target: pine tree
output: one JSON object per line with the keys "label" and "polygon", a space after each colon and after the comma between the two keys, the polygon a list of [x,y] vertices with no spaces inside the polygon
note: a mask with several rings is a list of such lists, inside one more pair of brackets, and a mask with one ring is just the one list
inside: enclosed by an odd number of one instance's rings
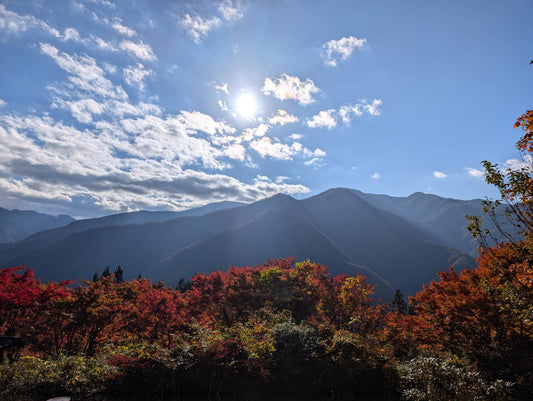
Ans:
{"label": "pine tree", "polygon": [[123,270],[119,264],[114,274],[114,282],[116,283],[120,283],[124,282],[123,274]]}
{"label": "pine tree", "polygon": [[391,305],[391,308],[393,312],[398,312],[403,315],[405,315],[408,313],[408,309],[407,304],[404,298],[404,294],[400,291],[402,290],[397,289],[394,296],[394,299]]}
{"label": "pine tree", "polygon": [[102,274],[102,278],[105,277],[109,277],[111,274],[109,268],[109,267],[108,265]]}

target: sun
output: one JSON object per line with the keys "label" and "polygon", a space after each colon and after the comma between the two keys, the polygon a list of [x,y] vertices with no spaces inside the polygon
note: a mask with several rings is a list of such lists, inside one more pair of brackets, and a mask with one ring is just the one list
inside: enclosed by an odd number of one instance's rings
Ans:
{"label": "sun", "polygon": [[253,118],[257,110],[257,103],[255,98],[252,94],[248,93],[242,93],[237,99],[235,104],[238,113],[241,117],[249,119],[249,118]]}

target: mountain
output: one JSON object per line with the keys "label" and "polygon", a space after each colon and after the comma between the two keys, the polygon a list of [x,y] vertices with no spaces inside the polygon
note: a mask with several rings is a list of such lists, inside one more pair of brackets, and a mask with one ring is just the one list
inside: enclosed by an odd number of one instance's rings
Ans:
{"label": "mountain", "polygon": [[370,282],[378,284],[379,295],[389,298],[394,288],[400,288],[404,293],[412,295],[426,283],[436,278],[436,273],[452,266],[458,269],[474,265],[472,258],[448,246],[421,225],[371,202],[361,193],[347,189],[333,189],[302,201],[280,194],[248,205],[237,205],[197,216],[179,216],[168,221],[143,222],[141,214],[131,216],[117,215],[77,222],[62,228],[43,232],[0,250],[0,265],[5,266],[23,264],[35,269],[37,275],[44,279],[88,278],[106,266],[113,268],[120,264],[124,269],[126,278],[134,278],[140,273],[145,277],[175,285],[180,278],[188,279],[197,272],[206,273],[231,266],[262,264],[266,259],[295,256],[296,260],[310,259],[328,266],[333,274],[358,272],[367,276]]}
{"label": "mountain", "polygon": [[0,241],[4,246],[8,243],[19,241],[36,233],[45,230],[52,229],[58,227],[64,226],[74,221],[73,217],[66,215],[52,216],[34,211],[22,210],[11,210],[0,208]]}
{"label": "mountain", "polygon": [[119,226],[157,222],[165,222],[179,217],[198,216],[215,211],[227,209],[243,205],[242,203],[234,202],[217,202],[200,207],[178,212],[164,211],[140,211],[115,214],[97,218],[78,220],[68,225],[55,229],[45,230],[31,236],[23,241],[0,247],[1,252],[0,257],[0,265],[6,261],[15,259],[56,243],[74,234],[102,227]]}
{"label": "mountain", "polygon": [[317,224],[325,234],[349,255],[356,262],[368,266],[405,292],[412,293],[421,288],[421,283],[427,283],[436,278],[435,273],[451,266],[461,269],[472,265],[472,258],[446,246],[433,235],[419,226],[411,223],[395,214],[383,209],[377,208],[353,191],[346,189],[332,189],[316,196],[302,201],[306,207],[313,215]]}
{"label": "mountain", "polygon": [[[468,223],[465,215],[475,215],[482,216],[482,200],[476,199],[467,201],[440,197],[435,195],[418,192],[404,198],[384,195],[368,194],[355,190],[351,190],[374,206],[393,213],[400,217],[419,225],[445,244],[468,254],[473,257],[477,257],[477,243],[471,236],[467,229]],[[486,227],[495,231],[492,223],[485,218]]]}

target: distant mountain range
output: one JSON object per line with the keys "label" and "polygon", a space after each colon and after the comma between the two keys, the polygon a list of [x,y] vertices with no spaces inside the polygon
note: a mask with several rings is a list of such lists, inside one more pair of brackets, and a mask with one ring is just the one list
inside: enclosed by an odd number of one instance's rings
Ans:
{"label": "distant mountain range", "polygon": [[64,226],[74,221],[71,216],[65,215],[53,216],[32,211],[24,210],[11,210],[0,208],[0,246],[9,243],[19,241],[31,235],[44,230],[52,229],[58,227]]}
{"label": "distant mountain range", "polygon": [[407,294],[415,294],[426,283],[436,278],[436,273],[452,266],[458,269],[474,266],[475,245],[467,233],[465,214],[481,214],[481,200],[464,201],[417,193],[405,198],[368,194],[349,189],[337,188],[303,200],[297,200],[285,195],[279,195],[246,205],[232,202],[223,202],[181,212],[137,212],[116,214],[99,218],[71,221],[65,226],[39,232],[23,240],[0,246],[0,266],[28,265],[43,279],[59,280],[73,278],[88,279],[108,266],[112,269],[119,265],[124,269],[126,278],[145,277],[175,285],[181,277],[187,279],[199,272],[208,272],[229,267],[260,264],[271,258],[294,256],[296,261],[307,259],[329,266],[332,273],[363,274],[373,283],[378,284],[378,295],[388,298],[397,287]]}

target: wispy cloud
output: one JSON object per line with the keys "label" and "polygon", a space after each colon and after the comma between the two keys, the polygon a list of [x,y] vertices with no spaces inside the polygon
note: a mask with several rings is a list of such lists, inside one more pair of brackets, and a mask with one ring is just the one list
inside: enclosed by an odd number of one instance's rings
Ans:
{"label": "wispy cloud", "polygon": [[481,178],[481,177],[485,177],[485,172],[481,170],[473,168],[467,167],[465,169],[470,177]]}
{"label": "wispy cloud", "polygon": [[157,56],[154,53],[150,45],[146,44],[142,42],[134,42],[127,40],[120,42],[120,48],[125,51],[138,58],[142,60],[150,61],[154,61],[158,60]]}
{"label": "wispy cloud", "polygon": [[269,123],[273,125],[277,124],[282,126],[291,123],[295,123],[299,121],[298,117],[290,114],[286,111],[281,109],[279,109],[275,115],[269,118]]}
{"label": "wispy cloud", "polygon": [[105,77],[105,73],[102,68],[98,65],[95,59],[85,55],[70,55],[60,51],[55,47],[46,43],[39,43],[40,51],[52,58],[59,67],[71,74],[68,79],[72,87],[100,96],[118,99],[126,99],[127,95],[122,88],[114,86],[112,82]]}
{"label": "wispy cloud", "polygon": [[323,110],[306,121],[307,126],[311,128],[325,128],[330,130],[336,127],[340,119],[345,125],[349,125],[354,117],[362,117],[365,113],[372,116],[376,116],[380,115],[382,102],[381,99],[374,99],[370,102],[363,98],[359,103],[341,106],[338,110],[334,109]]}
{"label": "wispy cloud", "polygon": [[134,66],[130,66],[123,69],[123,72],[126,83],[132,86],[136,86],[142,91],[144,91],[145,87],[144,79],[149,76],[153,75],[153,71],[145,68],[141,63]]}
{"label": "wispy cloud", "polygon": [[298,77],[285,74],[283,74],[277,78],[266,78],[262,90],[262,91],[266,96],[271,94],[276,98],[283,101],[288,99],[295,100],[302,105],[308,105],[315,102],[313,95],[320,90],[309,77],[305,81],[301,81]]}
{"label": "wispy cloud", "polygon": [[230,0],[226,0],[221,3],[219,7],[219,11],[224,19],[227,21],[230,21],[239,19],[243,17],[243,13],[241,8],[237,5],[233,4],[234,3]]}
{"label": "wispy cloud", "polygon": [[363,47],[366,43],[366,39],[359,39],[353,36],[345,37],[338,40],[331,40],[327,42],[322,46],[323,50],[323,57],[326,64],[333,67],[337,66],[339,60],[345,60],[349,58],[355,49],[359,49]]}
{"label": "wispy cloud", "polygon": [[221,92],[227,95],[231,94],[230,93],[229,90],[228,83],[222,83],[218,84],[214,82],[212,84],[214,88],[217,92]]}
{"label": "wispy cloud", "polygon": [[372,180],[373,179],[377,179],[376,180],[381,178],[381,175],[379,173],[375,173],[371,175]]}
{"label": "wispy cloud", "polygon": [[4,5],[0,4],[0,36],[2,32],[15,35],[19,34],[31,29],[41,29],[55,37],[59,37],[61,36],[58,30],[50,26],[45,22],[38,19],[32,16],[22,16],[17,13],[7,9]]}
{"label": "wispy cloud", "polygon": [[205,38],[212,29],[218,26],[222,23],[221,19],[217,17],[209,18],[211,19],[205,19],[198,15],[185,14],[185,16],[178,19],[179,24],[193,39],[197,43],[201,43],[203,38]]}
{"label": "wispy cloud", "polygon": [[442,179],[446,178],[448,175],[443,172],[439,171],[433,171],[433,175],[435,178]]}
{"label": "wispy cloud", "polygon": [[119,22],[114,22],[112,26],[114,30],[123,35],[127,37],[133,37],[137,35],[136,31],[124,25]]}

